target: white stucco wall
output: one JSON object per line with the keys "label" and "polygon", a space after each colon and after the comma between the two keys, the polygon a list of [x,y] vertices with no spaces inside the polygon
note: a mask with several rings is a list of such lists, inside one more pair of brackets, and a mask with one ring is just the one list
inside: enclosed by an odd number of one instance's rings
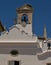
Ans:
{"label": "white stucco wall", "polygon": [[[19,27],[18,26],[13,26],[13,28],[12,29],[11,28],[9,32],[5,31],[5,33],[2,34],[2,35],[0,36],[0,41],[4,42],[3,41],[12,41],[13,42],[13,41],[17,41],[18,42],[18,41],[29,41],[30,42],[30,41],[37,42],[37,36],[34,36],[33,38],[31,34],[29,35],[29,33],[31,33],[32,31],[30,31],[31,29],[29,29],[31,26],[27,27],[27,28],[25,28],[25,31],[24,28],[21,28],[20,26]],[[26,30],[28,31],[26,32]],[[24,32],[22,32],[23,30]],[[28,33],[27,35],[26,33]],[[20,27],[20,28],[19,28]]]}
{"label": "white stucco wall", "polygon": [[37,56],[35,55],[22,55],[14,56],[16,57],[9,55],[11,54],[3,54],[5,55],[1,54],[0,55],[0,65],[8,65],[9,61],[16,61],[14,60],[19,61],[20,61],[20,65],[46,65],[46,63],[50,63],[51,61],[51,57],[50,57],[45,60],[39,60]]}

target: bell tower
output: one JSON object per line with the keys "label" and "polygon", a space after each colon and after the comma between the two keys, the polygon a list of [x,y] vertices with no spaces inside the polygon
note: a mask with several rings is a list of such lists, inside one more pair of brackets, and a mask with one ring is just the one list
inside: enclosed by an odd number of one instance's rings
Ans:
{"label": "bell tower", "polygon": [[24,5],[16,9],[17,15],[17,26],[19,26],[19,28],[27,33],[27,34],[32,35],[32,19],[33,9],[31,5],[27,4]]}

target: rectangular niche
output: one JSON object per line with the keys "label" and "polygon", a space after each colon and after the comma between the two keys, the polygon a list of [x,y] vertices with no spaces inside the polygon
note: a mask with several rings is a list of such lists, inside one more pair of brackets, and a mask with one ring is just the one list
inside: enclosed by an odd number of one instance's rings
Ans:
{"label": "rectangular niche", "polygon": [[8,65],[20,65],[19,61],[9,61]]}

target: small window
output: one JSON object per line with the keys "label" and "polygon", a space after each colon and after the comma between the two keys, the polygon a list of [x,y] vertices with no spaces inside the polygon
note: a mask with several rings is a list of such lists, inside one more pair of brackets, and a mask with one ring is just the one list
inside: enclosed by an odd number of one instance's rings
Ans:
{"label": "small window", "polygon": [[9,53],[11,53],[11,55],[17,55],[18,53],[18,51],[17,50],[13,50]]}

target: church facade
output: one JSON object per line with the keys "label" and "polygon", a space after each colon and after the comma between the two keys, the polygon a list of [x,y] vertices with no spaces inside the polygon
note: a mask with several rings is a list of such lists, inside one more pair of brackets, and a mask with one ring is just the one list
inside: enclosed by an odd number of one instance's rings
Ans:
{"label": "church facade", "polygon": [[18,8],[16,8],[17,16],[17,18],[15,22],[15,25],[11,26],[9,29],[9,31],[5,30],[5,29],[2,25],[1,23],[0,28],[1,35],[0,38],[0,65],[51,65],[51,39],[49,38],[47,38],[46,29],[46,27],[44,27],[44,36],[43,37],[39,37],[32,33],[32,16],[34,11],[33,10],[32,6],[30,4],[26,4]]}

